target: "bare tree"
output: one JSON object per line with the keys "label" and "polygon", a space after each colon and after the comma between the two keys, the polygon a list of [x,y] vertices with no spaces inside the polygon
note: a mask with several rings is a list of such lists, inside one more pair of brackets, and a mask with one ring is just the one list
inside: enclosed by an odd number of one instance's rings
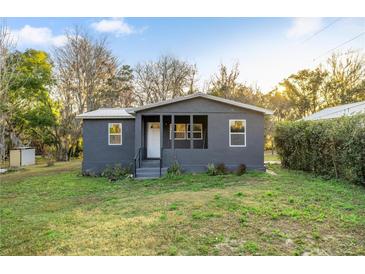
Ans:
{"label": "bare tree", "polygon": [[159,58],[157,62],[150,61],[148,62],[138,64],[135,68],[135,86],[136,90],[135,95],[140,105],[151,103],[172,98],[194,92],[195,91],[196,75],[197,73],[196,66],[180,60],[172,56],[164,55]]}
{"label": "bare tree", "polygon": [[18,73],[16,69],[16,60],[12,60],[12,65],[8,62],[11,52],[14,51],[16,44],[6,24],[0,25],[0,159],[1,161],[5,160],[10,144],[18,144],[19,140],[11,131],[8,126],[9,116],[12,110],[12,106],[9,101],[9,94],[10,86],[13,80],[17,77]]}
{"label": "bare tree", "polygon": [[80,122],[75,120],[75,116],[86,111],[91,111],[103,106],[112,100],[107,99],[116,95],[111,92],[111,84],[117,74],[118,68],[117,59],[112,55],[111,51],[107,48],[105,39],[95,40],[76,27],[75,30],[67,34],[67,41],[66,45],[55,49],[53,55],[55,66],[56,89],[54,91],[54,97],[58,100],[60,109],[60,117],[59,126],[55,128],[59,143],[57,159],[62,160],[68,160],[68,156],[71,148],[78,144],[81,134],[81,127]]}
{"label": "bare tree", "polygon": [[230,70],[226,65],[222,64],[221,64],[219,68],[219,72],[217,74],[213,75],[209,85],[209,92],[213,95],[225,98],[230,98],[234,97],[234,94],[239,86],[238,80],[239,74],[239,64],[235,63]]}

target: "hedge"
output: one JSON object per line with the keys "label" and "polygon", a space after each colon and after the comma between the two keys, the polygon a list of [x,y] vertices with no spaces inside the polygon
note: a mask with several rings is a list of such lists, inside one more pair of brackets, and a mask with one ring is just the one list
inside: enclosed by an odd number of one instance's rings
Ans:
{"label": "hedge", "polygon": [[329,178],[341,178],[352,182],[365,183],[365,115],[362,114],[354,116],[320,121],[307,121],[285,122],[278,124],[275,129],[274,140],[278,154],[281,159],[282,166],[291,169],[307,171]]}

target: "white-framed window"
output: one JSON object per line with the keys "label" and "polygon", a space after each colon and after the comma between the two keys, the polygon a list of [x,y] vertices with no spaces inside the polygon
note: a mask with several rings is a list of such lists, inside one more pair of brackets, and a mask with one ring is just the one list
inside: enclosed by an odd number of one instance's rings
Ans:
{"label": "white-framed window", "polygon": [[[176,125],[175,123],[175,128],[174,132],[175,140],[190,140],[190,124],[177,123]],[[201,124],[193,124],[193,139],[196,140],[202,140],[203,134],[203,125]],[[170,124],[170,135],[169,133],[170,141],[172,138],[172,124]]]}
{"label": "white-framed window", "polygon": [[240,119],[231,119],[233,120],[229,120],[229,146],[232,147],[246,147],[246,120]]}
{"label": "white-framed window", "polygon": [[[185,140],[186,138],[186,124],[180,123],[178,123],[174,125],[174,139],[177,140]],[[172,124],[170,124],[170,141],[172,138]]]}
{"label": "white-framed window", "polygon": [[[203,138],[203,125],[201,124],[195,124],[194,122],[193,127],[193,139],[196,140],[202,140]],[[190,139],[190,124],[187,124],[187,139],[191,140]]]}
{"label": "white-framed window", "polygon": [[122,123],[109,123],[108,126],[108,144],[111,145],[122,145]]}

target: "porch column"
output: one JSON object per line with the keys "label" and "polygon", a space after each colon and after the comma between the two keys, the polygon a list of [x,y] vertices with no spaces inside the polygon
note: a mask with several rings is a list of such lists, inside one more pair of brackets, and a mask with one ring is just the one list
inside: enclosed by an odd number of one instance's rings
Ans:
{"label": "porch column", "polygon": [[193,115],[190,115],[190,149],[193,149]]}
{"label": "porch column", "polygon": [[171,132],[172,130],[171,135],[171,149],[174,150],[174,143],[175,139],[174,134],[175,118],[175,116],[173,113],[171,116]]}
{"label": "porch column", "polygon": [[[164,115],[160,114],[160,154],[162,150],[161,150],[163,147],[163,116]],[[160,158],[162,158],[162,155],[160,155]]]}

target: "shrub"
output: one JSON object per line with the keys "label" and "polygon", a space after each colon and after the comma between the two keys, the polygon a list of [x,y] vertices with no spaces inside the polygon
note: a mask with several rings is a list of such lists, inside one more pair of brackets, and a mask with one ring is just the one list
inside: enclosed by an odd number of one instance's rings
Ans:
{"label": "shrub", "polygon": [[228,171],[224,163],[220,163],[216,165],[213,163],[209,163],[207,167],[207,174],[211,176],[222,175],[226,174]]}
{"label": "shrub", "polygon": [[235,172],[236,174],[236,175],[240,176],[246,173],[246,169],[247,169],[245,164],[240,164],[237,168]]}
{"label": "shrub", "polygon": [[208,175],[213,176],[217,175],[216,167],[215,167],[214,163],[209,163],[207,167],[207,173]]}
{"label": "shrub", "polygon": [[182,169],[180,165],[177,161],[173,161],[175,162],[168,168],[167,173],[168,175],[173,176],[178,176],[182,174]]}
{"label": "shrub", "polygon": [[223,175],[227,173],[228,171],[224,163],[219,163],[220,164],[217,164],[216,168],[218,176],[219,175]]}
{"label": "shrub", "polygon": [[300,170],[309,171],[326,178],[341,178],[353,182],[365,183],[365,115],[358,115],[350,117],[344,117],[336,119],[317,121],[305,121],[287,122],[281,123],[276,126],[274,138],[278,154],[281,159],[282,166],[286,168]]}
{"label": "shrub", "polygon": [[127,177],[133,172],[131,172],[131,168],[130,166],[124,167],[121,166],[123,165],[118,165],[118,164],[114,166],[115,167],[109,165],[105,168],[101,174],[102,177],[105,177],[109,179],[109,181],[115,181],[126,178]]}

